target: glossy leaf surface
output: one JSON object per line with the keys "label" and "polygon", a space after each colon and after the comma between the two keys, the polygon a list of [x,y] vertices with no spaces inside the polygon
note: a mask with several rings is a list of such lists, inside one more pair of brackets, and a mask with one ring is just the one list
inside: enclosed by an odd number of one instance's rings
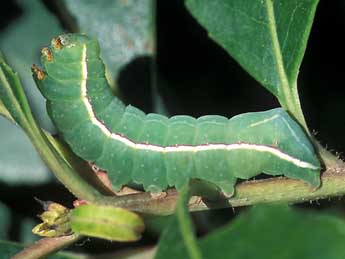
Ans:
{"label": "glossy leaf surface", "polygon": [[288,1],[282,0],[274,1],[270,0],[256,1],[246,0],[242,1],[232,0],[187,0],[186,5],[192,14],[206,29],[211,37],[218,43],[250,74],[277,97],[283,107],[292,112],[302,123],[299,112],[300,108],[297,87],[297,77],[306,46],[318,0],[292,0]]}

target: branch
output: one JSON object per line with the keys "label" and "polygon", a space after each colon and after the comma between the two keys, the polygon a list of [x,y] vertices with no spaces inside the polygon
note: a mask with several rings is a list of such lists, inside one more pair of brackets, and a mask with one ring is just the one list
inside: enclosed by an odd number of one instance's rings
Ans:
{"label": "branch", "polygon": [[57,251],[66,247],[75,242],[81,238],[81,236],[75,235],[71,235],[67,236],[52,238],[44,238],[25,248],[21,251],[9,259],[36,259],[45,257]]}
{"label": "branch", "polygon": [[[297,203],[322,199],[334,196],[339,196],[345,194],[345,165],[339,167],[330,168],[322,174],[322,186],[314,191],[306,182],[280,177],[261,180],[254,180],[241,183],[237,185],[235,196],[226,199],[215,201],[208,200],[195,196],[191,199],[189,205],[190,211],[195,211],[252,205],[260,203],[271,203],[278,202]],[[131,194],[119,197],[104,197],[94,203],[99,204],[121,207],[144,214],[165,215],[173,214],[178,194],[174,189],[167,191],[165,196],[161,198],[152,198],[149,193],[145,193]]]}

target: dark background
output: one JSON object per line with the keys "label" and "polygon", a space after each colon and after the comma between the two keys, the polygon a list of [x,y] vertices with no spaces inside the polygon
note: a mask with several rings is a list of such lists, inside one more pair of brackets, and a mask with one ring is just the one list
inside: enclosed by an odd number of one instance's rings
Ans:
{"label": "dark background", "polygon": [[[157,15],[157,49],[158,89],[170,114],[189,114],[195,116],[210,114],[218,114],[230,117],[239,113],[265,110],[279,106],[275,97],[262,87],[245,72],[226,52],[208,37],[205,30],[195,21],[184,7],[182,0],[167,1],[158,0]],[[345,5],[344,0],[335,0],[331,1],[321,0],[318,7],[298,82],[301,102],[309,128],[317,132],[317,138],[332,150],[343,152],[345,148],[345,91],[344,87],[345,35]],[[13,223],[10,230],[9,237],[13,240],[18,240],[21,225],[16,223],[22,215],[33,217],[40,210],[40,206],[31,198],[36,195],[42,199],[70,202],[74,199],[61,185],[54,183],[33,188],[24,186],[10,187],[0,182],[0,200],[13,209]],[[143,58],[134,61],[123,69],[123,73],[120,77],[120,87],[126,101],[147,111],[152,111],[147,63],[151,60]],[[21,16],[21,10],[14,1],[7,1],[7,6],[2,5],[0,12],[0,30],[4,29],[9,23]],[[55,1],[43,1],[48,9],[57,16],[61,15],[56,9]],[[129,79],[134,76],[141,77],[143,82],[149,83],[144,87],[131,84]]]}

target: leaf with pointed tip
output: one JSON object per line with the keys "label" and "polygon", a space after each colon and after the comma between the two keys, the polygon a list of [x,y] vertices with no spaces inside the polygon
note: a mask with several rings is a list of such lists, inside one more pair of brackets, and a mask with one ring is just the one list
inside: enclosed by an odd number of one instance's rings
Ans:
{"label": "leaf with pointed tip", "polygon": [[20,80],[18,76],[6,62],[1,52],[0,53],[0,99],[1,103],[15,121],[22,127],[27,129],[30,125],[28,119],[32,115],[24,93]]}
{"label": "leaf with pointed tip", "polygon": [[187,7],[192,14],[206,29],[211,37],[225,49],[244,69],[277,97],[283,107],[293,113],[298,120],[304,122],[301,114],[296,82],[299,69],[305,50],[314,15],[318,0],[264,0],[260,1],[244,0],[240,1],[236,0],[186,0]]}

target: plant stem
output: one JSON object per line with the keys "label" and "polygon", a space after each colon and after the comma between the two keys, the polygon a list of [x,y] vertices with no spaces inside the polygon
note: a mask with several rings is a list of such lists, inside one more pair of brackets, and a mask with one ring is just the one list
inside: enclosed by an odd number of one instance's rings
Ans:
{"label": "plant stem", "polygon": [[[345,194],[345,167],[329,168],[322,176],[322,186],[318,189],[314,190],[305,182],[298,180],[289,179],[281,177],[255,181],[254,180],[237,184],[235,196],[230,198],[217,201],[206,200],[201,197],[195,196],[190,200],[189,207],[190,211],[195,211],[233,207],[252,205],[260,203],[271,203],[275,202],[288,203],[297,203],[322,199],[334,196],[339,196]],[[159,215],[168,215],[174,212],[176,202],[178,194],[175,190],[168,190],[165,197],[156,199],[151,197],[149,193],[132,194],[120,197],[105,197],[95,202],[98,204],[122,207],[128,209],[141,213]]]}
{"label": "plant stem", "polygon": [[37,125],[36,123],[31,123],[30,127],[25,130],[39,154],[44,161],[54,174],[64,185],[70,192],[80,199],[83,199],[91,202],[100,198],[101,194],[70,167],[68,165],[56,151],[42,131]]}
{"label": "plant stem", "polygon": [[72,244],[81,238],[81,236],[75,235],[70,235],[68,236],[59,237],[53,238],[45,238],[41,239],[32,245],[27,247],[9,259],[37,259],[45,257]]}

